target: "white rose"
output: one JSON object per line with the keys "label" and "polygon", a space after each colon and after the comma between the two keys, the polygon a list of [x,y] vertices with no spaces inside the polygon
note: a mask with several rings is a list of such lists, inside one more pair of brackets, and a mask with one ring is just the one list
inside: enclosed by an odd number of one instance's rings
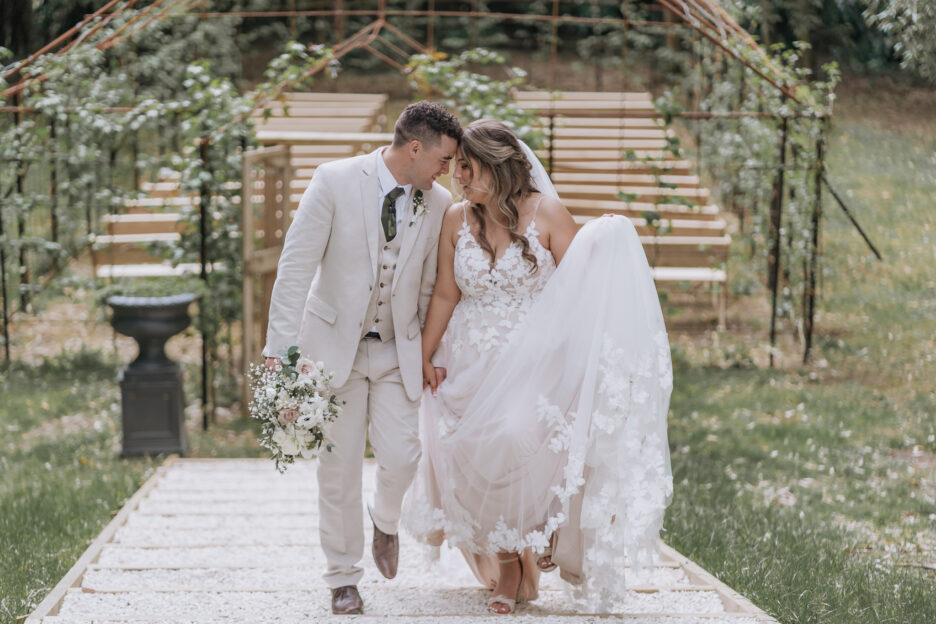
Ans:
{"label": "white rose", "polygon": [[276,390],[273,388],[268,387],[267,389],[266,387],[265,394],[267,399],[272,399],[276,397]]}
{"label": "white rose", "polygon": [[299,453],[300,448],[298,443],[294,436],[287,436],[286,440],[282,447],[284,455],[294,456]]}
{"label": "white rose", "polygon": [[299,445],[294,435],[290,435],[281,429],[277,429],[272,436],[273,440],[281,450],[284,455],[293,456],[299,453]]}
{"label": "white rose", "polygon": [[283,443],[284,443],[287,436],[286,432],[280,428],[276,428],[272,436],[272,441],[278,446],[282,447]]}
{"label": "white rose", "polygon": [[320,394],[316,392],[313,396],[309,399],[308,404],[311,410],[318,411],[323,410],[327,405],[327,400],[323,398]]}

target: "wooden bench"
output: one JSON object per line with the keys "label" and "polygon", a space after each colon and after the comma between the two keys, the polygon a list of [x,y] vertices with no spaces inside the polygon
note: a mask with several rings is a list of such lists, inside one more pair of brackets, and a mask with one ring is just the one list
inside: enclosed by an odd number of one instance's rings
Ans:
{"label": "wooden bench", "polygon": [[[725,220],[721,218],[717,207],[710,204],[711,193],[692,172],[689,161],[674,156],[668,148],[672,133],[665,126],[648,93],[548,92],[517,92],[516,97],[521,106],[540,115],[544,127],[552,127],[554,133],[551,146],[537,151],[537,155],[552,167],[552,177],[558,192],[579,225],[604,214],[619,214],[629,217],[635,225],[658,283],[688,282],[710,285],[717,294],[718,326],[724,326],[726,273],[724,269],[730,246]],[[621,200],[619,193],[623,193],[628,201]]]}
{"label": "wooden bench", "polygon": [[[297,205],[315,167],[325,162],[350,156],[368,147],[368,139],[386,143],[386,134],[368,134],[382,123],[387,96],[381,94],[285,93],[284,102],[277,100],[267,104],[271,116],[264,120],[262,110],[254,111],[253,116],[261,143],[287,142],[291,144],[291,164],[300,176],[294,177],[289,195],[294,209]],[[102,221],[106,234],[96,236],[92,245],[92,257],[98,277],[138,277],[162,275],[178,275],[199,270],[198,265],[174,268],[149,251],[153,245],[175,245],[185,224],[180,219],[182,210],[198,209],[200,199],[197,193],[182,193],[176,173],[160,172],[158,181],[141,183],[140,190],[145,196],[126,202],[123,214],[104,216]],[[261,202],[264,189],[262,179],[253,187],[254,199]],[[350,132],[361,141],[354,142],[346,140]],[[239,183],[231,182],[225,188],[238,189]],[[241,202],[239,193],[232,198],[235,203]]]}
{"label": "wooden bench", "polygon": [[692,175],[682,175],[662,174],[656,175],[644,173],[571,172],[553,172],[552,179],[554,183],[636,186],[655,186],[661,183],[678,185],[680,187],[687,187],[698,188],[700,183],[698,176]]}

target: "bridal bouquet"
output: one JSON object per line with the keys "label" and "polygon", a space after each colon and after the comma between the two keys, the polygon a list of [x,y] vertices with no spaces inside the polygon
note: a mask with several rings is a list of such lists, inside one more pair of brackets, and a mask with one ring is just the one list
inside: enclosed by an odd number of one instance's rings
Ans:
{"label": "bridal bouquet", "polygon": [[297,347],[293,346],[281,358],[281,365],[277,371],[271,371],[261,365],[251,365],[251,388],[254,396],[249,406],[250,415],[261,422],[260,444],[271,451],[278,471],[284,472],[287,466],[295,461],[296,456],[312,458],[318,455],[323,444],[329,452],[332,446],[325,437],[325,425],[338,417],[342,409],[332,387],[332,374],[325,372],[323,363],[301,358]]}

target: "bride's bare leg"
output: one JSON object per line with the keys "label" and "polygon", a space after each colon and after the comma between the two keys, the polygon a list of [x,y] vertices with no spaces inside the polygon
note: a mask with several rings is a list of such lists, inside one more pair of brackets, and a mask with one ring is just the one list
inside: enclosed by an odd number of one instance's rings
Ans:
{"label": "bride's bare leg", "polygon": [[492,592],[492,599],[489,605],[491,611],[498,614],[508,614],[512,612],[519,597],[520,586],[522,581],[522,569],[518,552],[499,552],[497,556],[499,567],[499,576],[498,581]]}

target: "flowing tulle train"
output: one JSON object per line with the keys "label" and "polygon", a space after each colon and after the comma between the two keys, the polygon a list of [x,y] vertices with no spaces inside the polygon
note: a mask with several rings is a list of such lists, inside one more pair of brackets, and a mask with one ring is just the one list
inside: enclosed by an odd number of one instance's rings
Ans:
{"label": "flowing tulle train", "polygon": [[[421,540],[438,545],[443,539],[464,551],[481,582],[488,586],[496,569],[487,558],[499,551],[525,551],[528,562],[548,545],[551,533],[558,532],[553,558],[563,575],[595,609],[604,609],[624,595],[624,567],[645,564],[656,550],[664,512],[673,491],[665,422],[673,379],[668,343],[659,302],[647,261],[634,227],[627,218],[601,218],[591,221],[579,231],[563,260],[516,327],[505,333],[505,344],[486,355],[460,353],[451,346],[484,320],[468,317],[449,327],[443,346],[449,376],[434,397],[426,392],[421,409],[423,457],[405,506],[404,525]],[[535,581],[523,593],[535,597]]]}

